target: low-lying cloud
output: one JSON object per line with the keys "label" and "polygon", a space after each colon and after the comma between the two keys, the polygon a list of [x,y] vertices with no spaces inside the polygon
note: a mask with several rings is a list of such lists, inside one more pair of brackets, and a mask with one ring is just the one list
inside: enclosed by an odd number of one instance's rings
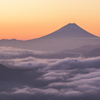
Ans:
{"label": "low-lying cloud", "polygon": [[[88,58],[73,58],[57,59],[53,59],[39,58],[34,56],[30,56],[24,57],[24,52],[26,52],[25,50],[11,49],[12,48],[4,49],[2,48],[0,51],[0,55],[2,55],[0,59],[1,64],[3,64],[4,65],[0,65],[0,99],[2,99],[7,100],[7,98],[11,98],[9,100],[13,100],[13,99],[17,100],[20,98],[25,100],[29,99],[30,100],[36,99],[37,100],[56,100],[54,99],[63,100],[67,99],[70,100],[95,100],[99,100],[100,96],[99,97],[100,89],[100,57]],[[45,53],[35,52],[39,55],[45,55]],[[4,56],[8,56],[7,55],[11,56],[5,59]],[[30,52],[34,52],[35,51],[32,51]],[[20,56],[23,55],[22,57]]]}

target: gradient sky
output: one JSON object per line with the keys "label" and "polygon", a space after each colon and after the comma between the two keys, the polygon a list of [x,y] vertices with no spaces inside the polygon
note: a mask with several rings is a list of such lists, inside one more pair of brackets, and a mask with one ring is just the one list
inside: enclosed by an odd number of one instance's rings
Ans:
{"label": "gradient sky", "polygon": [[98,36],[100,36],[100,0],[0,0],[0,39],[11,39],[15,38],[21,40],[26,40],[40,37],[50,33],[56,30],[69,23],[75,23],[77,24],[89,32]]}

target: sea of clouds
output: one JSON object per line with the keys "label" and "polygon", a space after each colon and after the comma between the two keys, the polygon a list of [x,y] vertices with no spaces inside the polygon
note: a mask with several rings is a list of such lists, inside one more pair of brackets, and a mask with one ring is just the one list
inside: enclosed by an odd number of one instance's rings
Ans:
{"label": "sea of clouds", "polygon": [[4,47],[0,47],[0,63],[4,65],[5,66],[0,65],[0,99],[3,100],[30,100],[57,100],[55,99],[62,100],[100,100],[100,57],[84,58],[80,57],[76,58],[69,58],[67,57],[63,59],[48,59],[44,58],[44,55],[48,55],[48,53],[41,52],[37,51],[26,50],[22,49],[18,49],[9,47],[10,48]]}

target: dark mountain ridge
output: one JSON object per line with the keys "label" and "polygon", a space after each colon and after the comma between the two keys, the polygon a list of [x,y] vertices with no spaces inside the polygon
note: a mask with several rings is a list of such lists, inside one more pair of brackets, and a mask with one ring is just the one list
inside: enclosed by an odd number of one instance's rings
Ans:
{"label": "dark mountain ridge", "polygon": [[42,38],[91,38],[98,37],[86,31],[77,25],[77,24],[74,23],[70,23],[68,24],[54,32],[45,36],[41,37]]}
{"label": "dark mountain ridge", "polygon": [[52,52],[63,51],[61,50],[72,49],[77,48],[84,45],[96,45],[100,43],[100,38],[88,32],[81,28],[77,25],[74,23],[69,23],[69,24],[63,27],[52,33],[42,37],[34,39],[24,41],[20,40],[12,39],[13,40],[4,39],[0,40],[0,46],[12,47],[24,49],[36,50],[37,51]]}

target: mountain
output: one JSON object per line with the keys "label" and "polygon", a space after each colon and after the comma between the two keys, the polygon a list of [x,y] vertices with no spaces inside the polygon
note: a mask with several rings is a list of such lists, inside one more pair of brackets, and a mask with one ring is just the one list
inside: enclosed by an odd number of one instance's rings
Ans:
{"label": "mountain", "polygon": [[100,47],[97,48],[89,52],[84,53],[83,56],[86,57],[99,57],[100,55]]}
{"label": "mountain", "polygon": [[77,25],[78,24],[73,23],[69,23],[69,24],[63,27],[52,33],[42,37],[41,38],[49,39],[50,38],[91,38],[98,37],[86,31]]}
{"label": "mountain", "polygon": [[52,52],[56,52],[68,49],[72,49],[77,48],[84,45],[96,45],[100,44],[100,38],[88,32],[81,28],[77,25],[75,23],[71,23],[67,25],[50,34],[47,35],[36,39],[27,40],[25,41],[13,39],[11,40],[4,39],[0,40],[0,46],[12,47],[24,49],[36,50],[37,51]]}
{"label": "mountain", "polygon": [[100,44],[98,45],[84,45],[80,47],[73,49],[69,49],[61,51],[59,52],[72,53],[79,53],[77,54],[81,53],[90,52],[93,50],[100,48]]}
{"label": "mountain", "polygon": [[73,49],[69,49],[57,52],[51,54],[54,55],[52,57],[64,58],[69,57],[81,57],[79,56],[86,57],[95,57],[100,56],[100,44],[98,45],[86,45]]}

